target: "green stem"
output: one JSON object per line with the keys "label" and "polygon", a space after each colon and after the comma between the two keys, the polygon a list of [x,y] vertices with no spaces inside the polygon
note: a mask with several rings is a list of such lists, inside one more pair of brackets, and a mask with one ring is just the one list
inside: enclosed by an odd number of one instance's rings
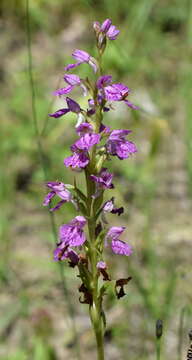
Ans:
{"label": "green stem", "polygon": [[97,305],[93,299],[93,303],[90,307],[90,316],[96,340],[97,348],[97,360],[104,360],[104,339],[103,334],[104,334],[103,330],[103,326],[102,319],[100,312]]}
{"label": "green stem", "polygon": [[[104,333],[103,328],[103,321],[101,311],[101,303],[99,298],[98,283],[98,273],[96,265],[97,265],[97,250],[95,246],[95,240],[96,240],[95,236],[96,220],[95,221],[96,215],[93,208],[93,200],[92,196],[95,191],[95,187],[94,183],[90,179],[90,175],[87,169],[85,171],[87,191],[87,200],[88,220],[89,242],[89,257],[91,269],[92,277],[91,285],[93,302],[90,306],[90,316],[92,325],[95,335],[97,346],[97,360],[104,360],[104,346],[103,337]],[[91,167],[91,160],[90,165]]]}
{"label": "green stem", "polygon": [[98,54],[98,58],[99,70],[99,74],[101,77],[103,73],[102,68],[102,55],[99,51]]}
{"label": "green stem", "polygon": [[[99,276],[97,267],[98,257],[98,253],[97,249],[95,232],[96,228],[96,214],[98,210],[94,205],[95,184],[90,178],[90,174],[94,174],[97,173],[96,168],[96,145],[92,147],[89,156],[90,157],[89,166],[85,169],[85,173],[87,192],[87,204],[88,226],[89,239],[88,244],[88,249],[87,254],[89,259],[91,271],[91,276],[90,287],[92,295],[92,302],[89,309],[90,311],[90,317],[96,340],[97,348],[97,360],[104,360],[104,326],[102,312],[102,304],[101,300],[99,296],[100,294],[98,284],[98,278]],[[99,134],[100,125],[102,121],[102,115],[101,108],[97,101],[97,89],[96,86],[94,92],[95,96],[96,110],[95,132]],[[101,64],[102,56],[99,52],[98,60],[99,68],[99,74],[102,75]]]}
{"label": "green stem", "polygon": [[156,360],[160,360],[161,354],[161,339],[160,338],[156,340]]}

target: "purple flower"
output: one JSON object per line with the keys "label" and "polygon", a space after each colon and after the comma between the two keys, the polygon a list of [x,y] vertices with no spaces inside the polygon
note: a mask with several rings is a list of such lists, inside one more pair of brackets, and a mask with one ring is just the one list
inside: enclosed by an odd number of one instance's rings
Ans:
{"label": "purple flower", "polygon": [[56,91],[52,94],[61,96],[59,95],[67,94],[71,92],[75,86],[80,86],[83,90],[84,96],[88,95],[87,94],[87,89],[83,83],[81,81],[80,77],[74,74],[65,74],[64,77],[65,82],[69,85],[67,87],[56,90]]}
{"label": "purple flower", "polygon": [[97,88],[100,89],[101,89],[106,86],[110,84],[111,84],[112,80],[112,76],[110,75],[102,75],[104,76],[100,76],[97,81],[96,84]]}
{"label": "purple flower", "polygon": [[130,93],[130,89],[126,86],[121,83],[117,83],[111,84],[112,80],[112,76],[108,75],[104,75],[98,78],[96,85],[99,91],[98,97],[98,101],[101,105],[104,101],[124,101],[126,105],[133,109],[137,109],[139,108],[126,99],[127,97]]}
{"label": "purple flower", "polygon": [[71,246],[78,246],[82,245],[85,241],[86,240],[84,232],[82,230],[86,223],[86,219],[82,216],[76,216],[70,223],[60,226],[59,233],[59,237],[60,241],[59,246],[61,248],[65,248],[66,245]]}
{"label": "purple flower", "polygon": [[71,146],[71,150],[75,154],[63,160],[66,167],[79,168],[83,168],[87,166],[89,162],[89,158],[88,151],[91,147],[97,144],[100,140],[100,136],[99,134],[91,133],[86,133]]}
{"label": "purple flower", "polygon": [[101,34],[105,35],[111,40],[115,40],[118,35],[120,31],[113,25],[112,26],[112,21],[110,19],[106,19],[100,26],[99,22],[95,22],[94,21],[93,26],[97,34],[97,36]]}
{"label": "purple flower", "polygon": [[54,252],[54,258],[56,261],[65,259],[66,258],[70,258],[71,261],[74,262],[75,258],[77,262],[77,254],[70,248],[72,247],[81,246],[86,240],[85,233],[84,235],[83,228],[86,223],[86,219],[82,216],[76,216],[70,223],[60,226],[59,233],[59,243],[55,251]]}
{"label": "purple flower", "polygon": [[114,84],[106,86],[105,89],[105,95],[107,100],[110,101],[120,101],[127,97],[130,92],[130,89],[126,86],[120,83],[114,83]]}
{"label": "purple flower", "polygon": [[131,155],[130,154],[137,152],[137,148],[136,148],[135,144],[125,139],[125,136],[129,134],[132,131],[128,130],[118,129],[120,130],[113,130],[110,135],[107,141],[106,146],[107,152],[113,156],[117,156],[120,160],[127,158]]}
{"label": "purple flower", "polygon": [[109,29],[106,34],[107,37],[111,40],[115,40],[117,37],[120,31],[118,30],[117,29],[114,25],[111,25]]}
{"label": "purple flower", "polygon": [[79,260],[79,257],[75,251],[71,249],[65,248],[67,249],[62,249],[58,247],[54,250],[54,259],[55,261],[59,261],[67,259],[71,260],[70,261],[70,265],[74,267],[74,266],[78,264]]}
{"label": "purple flower", "polygon": [[78,50],[77,48],[72,54],[72,55],[77,61],[77,63],[73,64],[69,64],[63,69],[66,71],[68,71],[74,68],[75,68],[83,63],[87,63],[93,68],[94,72],[97,72],[98,67],[96,59],[95,59],[92,57],[86,52],[82,50]]}
{"label": "purple flower", "polygon": [[63,200],[59,201],[55,207],[50,209],[50,211],[54,211],[59,209],[61,206],[63,204],[72,200],[72,196],[70,192],[66,189],[65,184],[61,182],[49,182],[46,184],[49,189],[51,189],[51,190],[46,196],[43,203],[44,206],[48,206],[50,203],[53,197],[57,195],[59,197]]}
{"label": "purple flower", "polygon": [[72,145],[72,150],[74,147],[80,150],[88,150],[93,146],[99,143],[100,139],[100,135],[95,133],[89,134],[91,133],[86,133],[86,134],[82,136],[79,140],[76,141],[74,145]]}
{"label": "purple flower", "polygon": [[77,134],[80,136],[84,135],[88,133],[92,133],[93,132],[93,128],[92,125],[86,122],[81,123],[79,126],[76,127]]}
{"label": "purple flower", "polygon": [[104,269],[105,271],[106,267],[107,267],[105,262],[104,261],[100,261],[97,263],[97,267],[96,265],[97,269],[101,270],[99,269]]}
{"label": "purple flower", "polygon": [[105,246],[107,246],[107,243],[110,238],[111,242],[111,246],[113,253],[121,255],[125,255],[127,256],[131,255],[132,251],[132,249],[130,245],[119,239],[119,237],[125,229],[125,227],[111,227],[106,236],[105,241]]}
{"label": "purple flower", "polygon": [[114,197],[112,197],[111,200],[109,200],[106,202],[105,203],[103,206],[103,211],[105,212],[109,212],[113,214],[118,214],[119,217],[124,211],[124,208],[123,207],[117,208],[114,206]]}
{"label": "purple flower", "polygon": [[64,159],[64,165],[67,167],[71,167],[73,169],[78,168],[82,169],[86,167],[87,166],[89,162],[89,158],[87,154],[83,152],[79,152],[81,153],[75,153],[72,155]]}
{"label": "purple flower", "polygon": [[99,185],[97,186],[102,189],[110,189],[114,188],[114,185],[112,183],[113,174],[109,173],[106,168],[102,168],[102,169],[99,175],[98,176],[94,175],[90,175],[90,178]]}
{"label": "purple flower", "polygon": [[67,114],[65,113],[72,112],[78,114],[80,114],[81,110],[81,109],[78,103],[76,102],[72,99],[68,97],[66,97],[66,101],[68,106],[68,108],[65,108],[57,110],[55,113],[49,114],[50,117],[52,117],[56,118],[61,117],[61,116]]}
{"label": "purple flower", "polygon": [[121,83],[115,83],[105,87],[104,90],[106,100],[111,101],[124,101],[126,105],[133,109],[138,109],[138,107],[133,104],[126,99],[126,98],[130,93],[130,89],[126,86]]}

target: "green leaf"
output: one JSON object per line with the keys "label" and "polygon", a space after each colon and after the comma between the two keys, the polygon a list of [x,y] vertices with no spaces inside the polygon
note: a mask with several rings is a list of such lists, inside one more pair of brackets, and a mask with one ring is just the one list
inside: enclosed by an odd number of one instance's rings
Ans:
{"label": "green leaf", "polygon": [[87,199],[87,198],[80,189],[79,190],[76,186],[76,184],[74,190],[79,198],[86,203]]}
{"label": "green leaf", "polygon": [[82,202],[78,202],[78,205],[79,209],[84,216],[87,216],[87,208],[85,206]]}
{"label": "green leaf", "polygon": [[101,206],[103,202],[103,192],[102,190],[102,194],[94,200],[93,207],[94,214],[95,213],[97,213]]}

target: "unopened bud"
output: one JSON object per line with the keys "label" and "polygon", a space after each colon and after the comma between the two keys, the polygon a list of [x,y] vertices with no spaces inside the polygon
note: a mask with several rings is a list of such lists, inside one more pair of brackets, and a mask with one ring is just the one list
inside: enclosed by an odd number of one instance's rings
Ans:
{"label": "unopened bud", "polygon": [[97,36],[100,31],[100,26],[99,22],[95,21],[93,24],[93,28],[96,34]]}
{"label": "unopened bud", "polygon": [[106,46],[106,35],[104,33],[100,33],[98,37],[97,44],[97,46],[101,55],[104,53]]}
{"label": "unopened bud", "polygon": [[157,339],[161,338],[161,337],[163,333],[163,321],[159,319],[156,321],[156,335]]}
{"label": "unopened bud", "polygon": [[191,342],[192,340],[192,329],[190,329],[188,333],[188,335]]}

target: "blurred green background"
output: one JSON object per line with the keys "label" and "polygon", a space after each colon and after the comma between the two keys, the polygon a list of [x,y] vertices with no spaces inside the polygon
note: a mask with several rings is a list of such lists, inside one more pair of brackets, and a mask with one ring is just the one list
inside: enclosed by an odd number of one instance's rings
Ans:
{"label": "blurred green background", "polygon": [[[141,111],[131,111],[125,106],[115,106],[115,111],[107,114],[105,123],[114,128],[128,128],[133,130],[131,137],[137,144],[138,153],[130,159],[122,161],[114,160],[110,165],[115,175],[114,179],[116,203],[125,207],[125,213],[118,219],[112,215],[109,220],[113,225],[127,225],[126,237],[135,250],[129,260],[106,253],[114,278],[132,276],[132,280],[127,289],[127,296],[117,302],[112,291],[106,298],[105,303],[107,319],[106,346],[106,359],[150,360],[155,358],[155,322],[159,318],[164,320],[164,333],[162,345],[162,359],[172,358],[180,360],[185,356],[188,342],[187,331],[192,326],[191,259],[192,244],[191,205],[192,159],[192,104],[191,97],[192,75],[191,65],[192,45],[192,4],[191,0],[29,0],[30,14],[32,59],[38,129],[40,136],[38,140],[34,128],[31,101],[31,89],[29,81],[26,21],[26,4],[24,0],[0,0],[0,42],[1,128],[0,154],[1,158],[0,189],[1,212],[0,223],[0,280],[1,284],[0,305],[0,358],[4,360],[21,360],[84,359],[94,355],[95,342],[91,331],[86,306],[78,303],[78,290],[79,280],[76,272],[65,265],[58,267],[51,258],[58,224],[68,221],[75,215],[71,205],[66,205],[53,219],[42,205],[45,192],[44,180],[60,180],[66,183],[73,182],[73,174],[63,166],[63,158],[69,154],[69,146],[75,138],[74,128],[75,116],[71,115],[57,119],[49,118],[48,113],[63,106],[61,100],[55,99],[51,93],[62,85],[63,67],[71,61],[70,54],[76,48],[95,54],[94,34],[92,28],[92,21],[110,18],[121,31],[118,40],[109,42],[104,58],[105,74],[112,74],[115,82],[122,81],[132,89],[131,100],[141,107]],[[84,64],[76,72],[82,76],[91,75],[91,70]],[[85,101],[77,90],[74,97],[84,106]],[[41,154],[37,142],[41,142]],[[78,181],[82,184],[82,175]]]}

